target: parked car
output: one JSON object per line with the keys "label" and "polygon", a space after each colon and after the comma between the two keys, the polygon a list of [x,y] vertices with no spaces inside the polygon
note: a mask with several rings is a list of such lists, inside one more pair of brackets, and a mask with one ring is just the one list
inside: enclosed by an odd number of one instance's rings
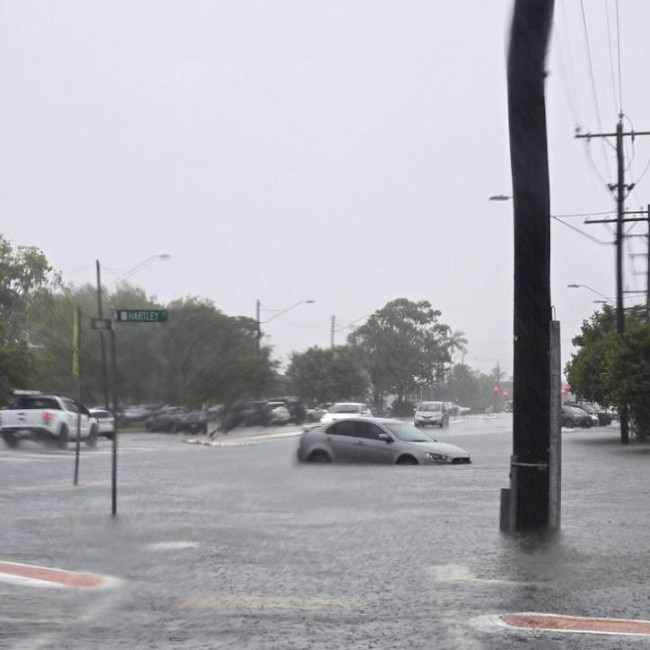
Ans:
{"label": "parked car", "polygon": [[297,461],[302,462],[324,463],[337,462],[401,464],[462,464],[471,462],[470,454],[465,450],[457,446],[437,441],[422,430],[409,423],[399,420],[381,418],[349,417],[343,419],[305,429],[300,438],[297,451]]}
{"label": "parked car", "polygon": [[146,422],[146,419],[162,408],[164,404],[142,404],[140,405],[134,405],[125,407],[122,411],[117,414],[118,418],[118,422],[120,426],[128,426]]}
{"label": "parked car", "polygon": [[97,420],[98,428],[98,433],[111,440],[115,434],[115,418],[111,412],[102,408],[91,408],[89,411],[90,415]]}
{"label": "parked car", "polygon": [[197,410],[193,411],[187,411],[177,416],[173,423],[173,430],[176,432],[183,432],[195,434],[198,433],[207,433],[208,425],[208,415],[206,411],[202,410]]}
{"label": "parked car", "polygon": [[443,402],[437,401],[427,401],[417,405],[414,415],[414,425],[417,427],[436,426],[440,428],[448,427],[449,423],[449,413]]}
{"label": "parked car", "polygon": [[307,410],[307,418],[306,418],[308,422],[319,422],[324,414],[328,411],[332,404],[328,402],[312,407]]}
{"label": "parked car", "polygon": [[593,420],[591,416],[580,408],[572,406],[563,405],[561,413],[561,423],[562,427],[573,428],[577,427],[590,428],[593,426]]}
{"label": "parked car", "polygon": [[266,425],[283,425],[289,423],[291,419],[291,414],[286,403],[282,401],[271,401],[264,404],[263,409],[265,417],[265,421]]}
{"label": "parked car", "polygon": [[365,403],[349,402],[338,402],[333,404],[325,414],[321,418],[320,423],[326,423],[355,416],[359,416],[372,417],[372,413],[369,407]]}
{"label": "parked car", "polygon": [[188,413],[188,409],[183,407],[169,406],[165,406],[154,413],[147,418],[145,423],[147,431],[154,432],[167,432],[174,433],[178,431],[177,427],[181,417]]}
{"label": "parked car", "polygon": [[612,423],[612,415],[608,410],[598,405],[591,402],[581,401],[573,401],[569,402],[566,402],[565,405],[578,407],[593,416],[592,419],[596,418],[594,424],[602,426],[606,426]]}

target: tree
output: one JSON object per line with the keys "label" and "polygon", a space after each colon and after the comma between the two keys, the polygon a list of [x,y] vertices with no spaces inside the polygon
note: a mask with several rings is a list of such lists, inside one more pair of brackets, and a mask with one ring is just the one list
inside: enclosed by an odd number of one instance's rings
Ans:
{"label": "tree", "polygon": [[477,411],[481,405],[480,396],[479,382],[475,374],[465,364],[455,364],[452,368],[448,376],[447,385],[447,390],[450,400],[461,405],[469,407],[474,411]]}
{"label": "tree", "polygon": [[390,302],[370,316],[366,323],[355,329],[348,337],[349,343],[360,350],[373,387],[375,404],[381,404],[386,393],[396,393],[399,401],[403,402],[407,394],[432,383],[443,375],[445,365],[451,361],[448,339],[449,327],[438,322],[441,312],[432,308],[428,301],[414,302],[401,298]]}
{"label": "tree", "polygon": [[313,347],[302,353],[293,353],[290,358],[290,363],[287,372],[292,392],[310,403],[331,402],[347,399],[361,400],[365,398],[368,388],[368,378],[361,364],[357,350],[349,346],[339,346],[328,349]]}
{"label": "tree", "polygon": [[630,415],[641,437],[647,436],[650,431],[650,409],[647,403],[647,396],[650,390],[650,324],[646,321],[644,307],[637,307],[626,311],[626,330],[620,334],[616,330],[616,311],[606,304],[602,310],[593,315],[589,321],[583,322],[581,333],[573,339],[573,344],[580,347],[566,366],[566,374],[573,393],[580,399],[597,402],[604,406],[613,406]]}
{"label": "tree", "polygon": [[42,252],[35,247],[21,247],[15,252],[9,242],[0,234],[0,363],[0,389],[5,396],[14,387],[28,388],[32,379],[30,375],[35,363],[34,345],[31,334],[33,319],[31,311],[31,303],[36,296],[57,286],[60,282],[59,276],[55,273]]}
{"label": "tree", "polygon": [[264,393],[274,385],[276,363],[271,361],[269,348],[262,346],[258,352],[256,338],[256,322],[253,318],[227,316],[215,308],[212,302],[193,297],[172,302],[168,307],[170,320],[162,327],[162,348],[165,352],[164,359],[162,394],[166,401],[196,406],[210,402],[230,404],[239,399]]}
{"label": "tree", "polygon": [[463,357],[467,350],[468,340],[464,332],[456,330],[449,332],[446,343],[451,357],[453,359],[455,352],[460,352]]}

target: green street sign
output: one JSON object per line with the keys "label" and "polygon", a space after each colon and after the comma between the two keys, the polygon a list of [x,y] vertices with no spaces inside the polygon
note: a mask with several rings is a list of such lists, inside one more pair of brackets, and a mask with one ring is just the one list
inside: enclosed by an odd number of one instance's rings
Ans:
{"label": "green street sign", "polygon": [[165,310],[128,309],[127,309],[114,309],[114,317],[116,322],[125,323],[157,323],[166,322],[168,318],[168,312]]}
{"label": "green street sign", "polygon": [[112,323],[111,319],[105,318],[91,318],[91,329],[98,330],[112,330]]}

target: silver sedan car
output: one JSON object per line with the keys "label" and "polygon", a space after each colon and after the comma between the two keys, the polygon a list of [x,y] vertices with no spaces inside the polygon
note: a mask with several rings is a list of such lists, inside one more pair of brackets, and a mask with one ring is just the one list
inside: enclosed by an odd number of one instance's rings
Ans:
{"label": "silver sedan car", "polygon": [[318,426],[313,426],[305,429],[300,438],[296,458],[301,462],[327,463],[334,462],[399,464],[465,464],[471,462],[470,454],[465,450],[457,446],[437,441],[428,434],[409,423],[391,419],[354,417]]}

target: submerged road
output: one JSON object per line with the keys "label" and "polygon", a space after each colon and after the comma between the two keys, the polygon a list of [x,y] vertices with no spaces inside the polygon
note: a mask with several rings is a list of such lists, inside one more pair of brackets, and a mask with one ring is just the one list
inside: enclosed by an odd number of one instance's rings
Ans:
{"label": "submerged road", "polygon": [[[346,466],[297,466],[294,461],[296,437],[269,437],[252,443],[239,433],[219,447],[183,444],[181,435],[131,434],[120,436],[117,518],[111,517],[111,443],[103,440],[96,450],[82,451],[79,486],[73,487],[74,451],[48,450],[28,442],[16,450],[0,449],[0,647],[7,650],[40,649],[62,650],[163,648],[260,650],[453,649],[599,649],[649,647],[650,639],[638,625],[639,634],[551,631],[519,627],[521,613],[639,621],[650,620],[650,524],[648,516],[650,444],[620,445],[616,426],[564,432],[562,529],[558,535],[512,537],[499,533],[499,493],[508,483],[512,420],[506,414],[491,418],[472,417],[458,420],[435,436],[470,450],[473,465],[421,467]],[[28,567],[22,576],[2,571],[2,563]]]}

